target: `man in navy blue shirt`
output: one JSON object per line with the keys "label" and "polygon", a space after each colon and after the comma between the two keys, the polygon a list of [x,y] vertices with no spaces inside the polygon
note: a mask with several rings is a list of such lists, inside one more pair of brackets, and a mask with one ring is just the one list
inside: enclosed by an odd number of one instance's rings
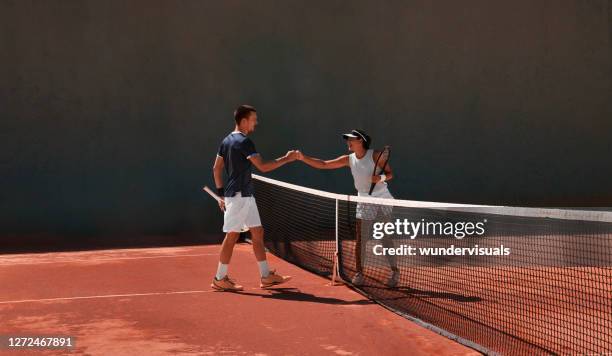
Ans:
{"label": "man in navy blue shirt", "polygon": [[[213,168],[215,182],[219,196],[223,198],[219,202],[220,207],[224,212],[224,222],[223,231],[227,234],[222,244],[218,269],[211,285],[214,289],[226,291],[240,291],[244,288],[228,277],[227,272],[233,249],[241,231],[250,230],[253,249],[259,267],[261,278],[260,287],[264,288],[283,283],[289,280],[290,276],[280,276],[268,267],[263,239],[264,235],[255,199],[253,195],[254,189],[251,176],[252,166],[263,172],[271,171],[297,159],[298,151],[288,151],[286,155],[271,161],[264,161],[261,156],[256,150],[253,142],[247,135],[255,130],[257,123],[257,112],[252,106],[240,105],[234,113],[235,129],[221,142]],[[223,185],[223,173],[224,169],[228,177],[227,184]]]}

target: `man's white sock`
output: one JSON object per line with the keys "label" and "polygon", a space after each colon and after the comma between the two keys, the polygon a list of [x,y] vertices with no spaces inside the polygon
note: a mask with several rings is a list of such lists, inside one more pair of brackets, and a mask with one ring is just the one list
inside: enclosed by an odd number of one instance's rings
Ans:
{"label": "man's white sock", "polygon": [[223,264],[220,262],[219,261],[217,272],[215,278],[218,280],[224,279],[227,274],[228,266],[227,264]]}
{"label": "man's white sock", "polygon": [[268,277],[269,273],[269,269],[268,265],[267,260],[262,260],[264,261],[259,261],[257,262],[259,267],[260,273],[262,278]]}

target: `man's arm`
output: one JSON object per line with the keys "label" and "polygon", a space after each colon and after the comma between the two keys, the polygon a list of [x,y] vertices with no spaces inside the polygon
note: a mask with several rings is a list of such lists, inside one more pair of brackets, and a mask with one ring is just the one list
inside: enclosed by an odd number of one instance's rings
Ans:
{"label": "man's arm", "polygon": [[[390,181],[393,177],[393,173],[391,167],[389,163],[387,163],[382,174],[386,175],[385,176],[385,181]],[[380,175],[377,175],[372,177],[372,183],[376,183],[380,182],[381,178]],[[375,151],[373,156],[373,160],[376,162],[381,153],[380,151]],[[377,167],[378,166],[381,170],[386,163],[383,161],[378,161]]]}
{"label": "man's arm", "polygon": [[319,169],[338,169],[344,167],[349,167],[349,159],[348,155],[339,156],[335,159],[329,160],[323,160],[316,158],[301,154],[300,153],[298,158],[308,165],[314,168]]}
{"label": "man's arm", "polygon": [[286,155],[271,161],[264,161],[260,154],[253,155],[248,158],[255,167],[260,171],[265,173],[276,169],[282,166],[287,163],[294,161],[296,158],[296,151],[288,151]]}
{"label": "man's arm", "polygon": [[225,210],[224,196],[222,192],[223,188],[223,177],[224,161],[223,157],[217,155],[213,167],[213,173],[216,189],[217,187],[217,192],[221,199],[219,203],[221,210]]}

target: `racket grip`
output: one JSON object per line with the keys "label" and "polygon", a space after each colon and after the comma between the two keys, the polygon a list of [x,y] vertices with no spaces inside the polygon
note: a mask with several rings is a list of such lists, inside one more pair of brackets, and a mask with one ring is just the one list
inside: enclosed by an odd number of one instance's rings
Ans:
{"label": "racket grip", "polygon": [[372,182],[371,185],[369,192],[369,195],[372,195],[372,193],[376,184],[377,183]]}
{"label": "racket grip", "polygon": [[221,198],[207,186],[204,186],[203,189],[206,192],[214,199],[218,201],[222,199]]}

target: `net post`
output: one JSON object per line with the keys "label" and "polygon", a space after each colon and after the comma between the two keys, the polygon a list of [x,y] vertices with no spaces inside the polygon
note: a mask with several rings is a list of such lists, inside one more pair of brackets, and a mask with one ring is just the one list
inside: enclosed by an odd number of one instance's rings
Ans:
{"label": "net post", "polygon": [[333,260],[333,264],[332,277],[331,286],[335,286],[341,284],[336,282],[339,270],[338,261],[339,239],[338,223],[339,221],[339,203],[338,199],[335,199],[335,248]]}

